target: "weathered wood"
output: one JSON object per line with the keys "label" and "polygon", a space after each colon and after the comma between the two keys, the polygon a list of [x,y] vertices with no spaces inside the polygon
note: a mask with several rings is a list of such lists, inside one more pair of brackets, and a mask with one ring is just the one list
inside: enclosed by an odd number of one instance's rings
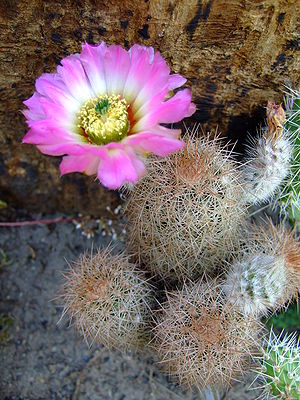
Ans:
{"label": "weathered wood", "polygon": [[152,0],[143,2],[139,0],[77,1],[32,0],[28,1],[0,0],[1,54],[0,93],[1,97],[0,114],[1,131],[0,136],[1,155],[0,162],[0,183],[1,197],[15,204],[42,210],[61,210],[72,209],[99,212],[113,199],[110,193],[84,176],[72,175],[60,179],[57,167],[57,160],[40,154],[33,146],[19,145],[27,129],[20,111],[23,107],[22,101],[32,95],[35,79],[44,71],[53,72],[62,57],[79,50],[82,42],[97,43],[103,39],[108,43],[120,43],[127,48],[136,42],[151,45],[162,52],[174,72],[179,72],[188,78],[198,110],[192,120],[217,126],[231,136],[244,135],[251,124],[251,117],[264,114],[263,108],[269,98],[281,102],[283,84],[289,82],[295,85],[299,78],[299,22],[298,1],[270,0],[261,1],[239,0]]}

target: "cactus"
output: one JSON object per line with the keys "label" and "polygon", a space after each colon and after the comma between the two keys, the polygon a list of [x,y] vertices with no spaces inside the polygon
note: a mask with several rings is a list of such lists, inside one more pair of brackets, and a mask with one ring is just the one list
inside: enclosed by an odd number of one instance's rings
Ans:
{"label": "cactus", "polygon": [[283,257],[269,256],[262,253],[257,253],[243,258],[235,262],[226,277],[223,287],[224,292],[233,304],[245,314],[259,315],[263,315],[268,313],[269,308],[277,308],[282,297],[285,301],[286,295],[285,291],[286,281],[284,259]]}
{"label": "cactus", "polygon": [[249,204],[259,204],[271,198],[289,173],[290,169],[290,161],[292,154],[292,148],[288,137],[283,130],[283,124],[285,120],[285,115],[281,106],[277,106],[272,102],[268,102],[267,109],[267,119],[268,127],[261,130],[258,139],[252,140],[248,146],[247,158],[242,170],[244,178],[246,184],[245,199]]}
{"label": "cactus", "polygon": [[153,346],[161,359],[160,363],[173,375],[179,378],[180,382],[190,386],[194,385],[202,391],[208,386],[216,388],[222,385],[228,385],[233,378],[243,373],[249,361],[249,356],[255,352],[261,327],[260,323],[252,317],[244,316],[231,304],[223,298],[217,284],[214,280],[210,283],[201,282],[197,284],[184,285],[183,289],[169,294],[166,302],[163,306],[163,313],[154,329],[155,339]]}
{"label": "cactus", "polygon": [[280,308],[285,306],[287,302],[297,296],[300,286],[300,249],[299,240],[293,237],[293,231],[288,230],[282,225],[275,227],[270,220],[267,225],[263,226],[252,225],[245,235],[246,240],[242,247],[240,254],[233,263],[226,274],[222,287],[223,291],[231,303],[235,305],[239,310],[245,314],[257,315],[266,315],[270,310],[275,311]]}
{"label": "cactus", "polygon": [[256,378],[261,382],[261,387],[265,390],[263,395],[266,399],[272,396],[279,399],[295,400],[300,399],[300,355],[299,338],[296,342],[296,334],[294,334],[287,336],[286,334],[282,339],[283,333],[277,338],[273,331],[271,331],[267,347],[263,352],[263,355],[260,360],[262,362]]}
{"label": "cactus", "polygon": [[94,255],[83,254],[77,262],[73,265],[65,275],[66,280],[62,296],[65,304],[63,316],[67,313],[89,343],[100,342],[110,348],[116,348],[120,350],[135,349],[149,338],[145,336],[149,313],[149,303],[151,299],[151,290],[142,273],[136,270],[135,265],[129,262],[129,258],[125,254],[113,255],[111,247],[99,251]]}
{"label": "cactus", "polygon": [[286,131],[292,145],[293,153],[291,163],[290,173],[276,199],[276,204],[280,205],[281,212],[283,216],[287,215],[292,223],[296,223],[298,231],[300,230],[300,176],[299,172],[300,164],[300,91],[290,89],[286,94],[285,98],[285,102],[287,119],[284,128]]}
{"label": "cactus", "polygon": [[219,139],[197,138],[190,136],[187,140],[185,149],[165,159],[149,159],[148,174],[131,190],[127,208],[129,240],[131,244],[131,249],[139,255],[140,260],[150,267],[152,273],[160,275],[167,283],[176,278],[182,280],[186,277],[192,278],[197,277],[204,272],[208,274],[212,273],[217,264],[222,261],[230,254],[240,238],[241,227],[245,220],[246,207],[243,201],[243,190],[237,164],[231,159],[230,154],[220,143]]}

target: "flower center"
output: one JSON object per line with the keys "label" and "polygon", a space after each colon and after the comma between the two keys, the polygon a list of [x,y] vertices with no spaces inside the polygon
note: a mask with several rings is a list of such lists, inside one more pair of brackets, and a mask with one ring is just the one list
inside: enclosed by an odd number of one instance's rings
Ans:
{"label": "flower center", "polygon": [[104,95],[88,100],[83,104],[77,117],[77,126],[79,129],[81,134],[90,142],[100,145],[112,142],[117,142],[123,139],[128,133],[130,126],[127,110],[128,106],[125,99],[120,99],[120,95],[114,95],[110,96]]}

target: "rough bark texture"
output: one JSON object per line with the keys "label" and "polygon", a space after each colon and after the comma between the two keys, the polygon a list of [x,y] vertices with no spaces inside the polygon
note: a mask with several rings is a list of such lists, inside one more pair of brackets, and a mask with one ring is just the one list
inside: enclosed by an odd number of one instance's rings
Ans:
{"label": "rough bark texture", "polygon": [[217,125],[232,138],[247,134],[247,130],[251,130],[264,114],[263,108],[270,97],[281,102],[283,84],[289,82],[295,86],[299,77],[299,39],[297,35],[299,16],[297,1],[271,0],[260,1],[252,0],[149,0],[69,1],[64,2],[35,0],[28,1],[2,0],[0,4],[1,52],[0,92],[1,96],[0,115],[1,132],[0,181],[1,199],[16,205],[42,210],[70,210],[102,212],[106,205],[116,200],[115,196],[90,179],[76,174],[60,178],[56,159],[42,155],[32,146],[19,145],[26,130],[24,119],[20,111],[23,107],[22,101],[30,96],[34,89],[34,81],[44,71],[53,72],[62,57],[79,50],[82,42],[97,43],[103,39],[108,43],[120,43],[127,48],[136,42],[151,45],[161,51],[174,72],[179,72],[188,78],[198,110],[191,120],[209,124],[212,129]]}

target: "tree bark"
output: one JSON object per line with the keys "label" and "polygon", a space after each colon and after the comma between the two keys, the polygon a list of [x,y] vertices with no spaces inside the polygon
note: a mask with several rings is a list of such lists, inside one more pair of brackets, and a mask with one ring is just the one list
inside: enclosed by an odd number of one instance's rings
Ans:
{"label": "tree bark", "polygon": [[1,44],[0,62],[1,66],[0,83],[1,104],[0,109],[0,147],[0,182],[1,200],[6,200],[12,204],[42,211],[67,210],[87,211],[93,213],[103,212],[105,206],[116,201],[115,194],[104,189],[92,179],[76,174],[59,178],[58,160],[41,154],[32,146],[19,144],[26,131],[25,121],[20,111],[24,108],[22,102],[33,94],[35,79],[43,72],[54,72],[61,58],[79,50],[82,42],[95,43],[105,40],[108,44],[117,43],[128,48],[136,42],[151,46],[162,52],[173,72],[182,73],[188,80],[187,85],[191,87],[197,111],[189,122],[199,122],[213,129],[218,125],[220,130],[234,139],[247,134],[264,116],[264,108],[268,99],[282,101],[283,84],[297,85],[299,81],[299,20],[298,1],[278,0],[253,1],[247,0],[150,0],[68,1],[64,2],[35,0],[28,1],[2,0],[0,4]]}

